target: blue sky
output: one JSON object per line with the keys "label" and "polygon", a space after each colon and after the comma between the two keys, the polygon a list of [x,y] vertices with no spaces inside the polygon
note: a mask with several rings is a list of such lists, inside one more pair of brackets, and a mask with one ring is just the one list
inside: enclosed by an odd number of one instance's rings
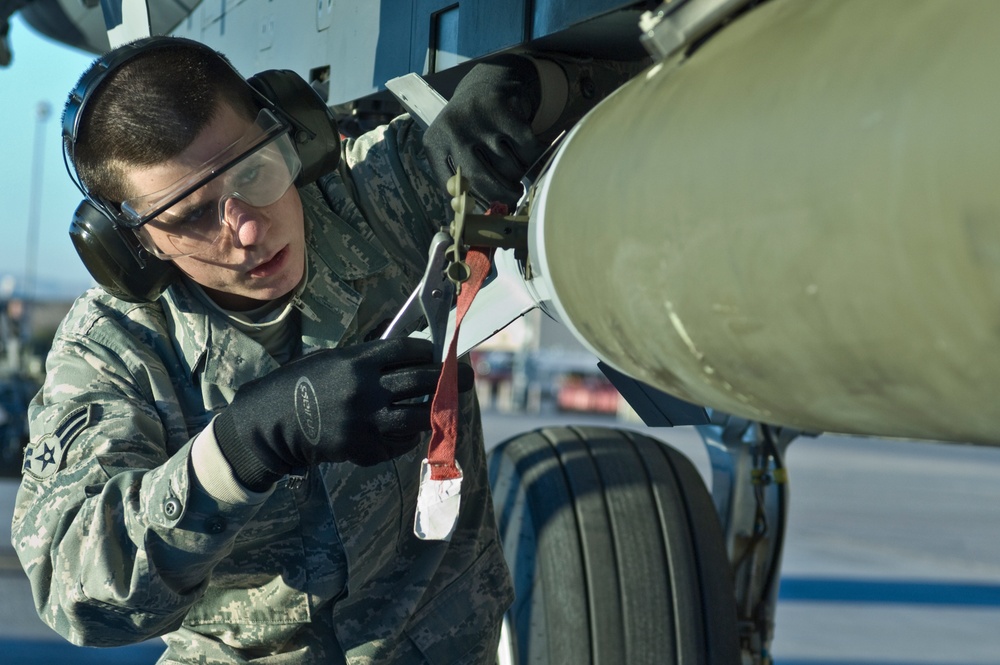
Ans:
{"label": "blue sky", "polygon": [[5,202],[0,228],[3,232],[0,244],[0,280],[12,276],[19,286],[23,284],[28,262],[30,204],[37,109],[40,102],[47,102],[52,110],[44,126],[43,175],[38,207],[38,250],[36,268],[39,297],[79,293],[93,283],[70,242],[67,231],[72,214],[82,197],[65,172],[61,152],[61,118],[63,105],[68,93],[95,56],[41,37],[15,14],[9,34],[14,60],[8,68],[0,68],[0,96],[4,106],[0,124],[0,175]]}

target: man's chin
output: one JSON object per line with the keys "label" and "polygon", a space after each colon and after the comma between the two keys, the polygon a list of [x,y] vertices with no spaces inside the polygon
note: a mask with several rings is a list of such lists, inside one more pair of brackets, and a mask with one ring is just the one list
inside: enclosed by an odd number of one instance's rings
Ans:
{"label": "man's chin", "polygon": [[203,287],[206,292],[221,308],[232,311],[246,311],[256,309],[274,301],[288,297],[294,291],[295,283],[291,286],[286,285],[270,287],[263,287],[222,290]]}

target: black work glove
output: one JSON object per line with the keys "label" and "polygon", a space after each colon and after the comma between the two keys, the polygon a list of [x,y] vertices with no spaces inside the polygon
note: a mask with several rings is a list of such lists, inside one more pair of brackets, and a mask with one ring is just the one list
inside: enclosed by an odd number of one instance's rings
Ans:
{"label": "black work glove", "polygon": [[499,201],[513,207],[520,197],[523,189],[520,181],[525,172],[544,151],[545,146],[538,141],[531,129],[532,120],[539,107],[542,92],[537,69],[530,59],[506,53],[476,65],[461,81],[451,99],[425,132],[423,142],[429,163],[435,176],[443,187],[459,166],[474,195],[488,204]]}
{"label": "black work glove", "polygon": [[[261,492],[291,470],[324,462],[351,462],[365,467],[393,459],[413,449],[419,443],[421,433],[430,430],[430,403],[400,402],[434,394],[442,364],[433,360],[433,344],[425,339],[397,338],[320,351],[295,361],[240,387],[232,403],[217,416],[214,425],[217,442],[239,481],[249,489]],[[465,391],[473,387],[473,371],[466,363],[459,363],[459,391]]]}

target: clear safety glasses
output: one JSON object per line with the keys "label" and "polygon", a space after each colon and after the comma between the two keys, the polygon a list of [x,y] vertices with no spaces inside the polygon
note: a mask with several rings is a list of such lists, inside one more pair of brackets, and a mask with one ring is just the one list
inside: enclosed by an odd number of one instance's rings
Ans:
{"label": "clear safety glasses", "polygon": [[191,173],[158,192],[130,199],[122,203],[121,209],[127,226],[135,229],[142,245],[158,258],[166,259],[205,254],[216,248],[226,229],[225,208],[229,199],[238,199],[253,207],[263,207],[273,203],[283,196],[299,174],[301,163],[288,133],[288,127],[267,110],[262,110],[249,131]]}

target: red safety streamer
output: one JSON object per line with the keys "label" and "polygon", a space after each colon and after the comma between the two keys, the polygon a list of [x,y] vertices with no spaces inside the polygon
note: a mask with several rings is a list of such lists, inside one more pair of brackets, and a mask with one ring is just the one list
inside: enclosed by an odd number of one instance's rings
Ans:
{"label": "red safety streamer", "polygon": [[457,301],[455,331],[444,362],[432,405],[431,414],[432,434],[427,455],[432,480],[445,480],[458,478],[461,474],[454,462],[458,435],[459,407],[458,403],[457,348],[460,327],[464,317],[490,270],[492,249],[470,248],[465,258],[471,272],[470,278],[463,283]]}

